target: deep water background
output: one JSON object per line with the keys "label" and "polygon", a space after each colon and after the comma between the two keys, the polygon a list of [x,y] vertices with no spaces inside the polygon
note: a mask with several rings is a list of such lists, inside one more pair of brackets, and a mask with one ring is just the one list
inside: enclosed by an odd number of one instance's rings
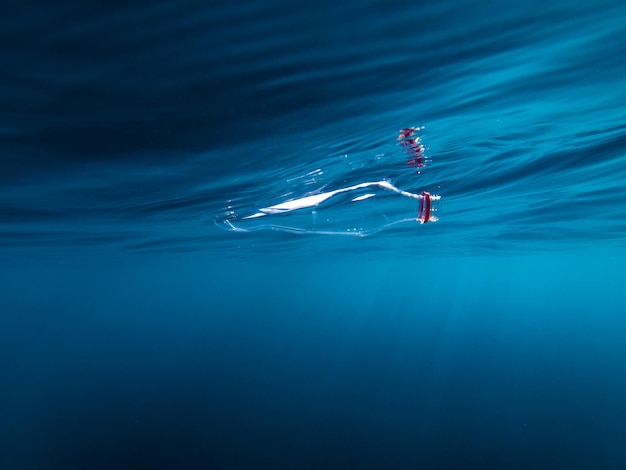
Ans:
{"label": "deep water background", "polygon": [[[0,17],[0,454],[0,469],[212,468],[626,469],[626,248],[626,3],[620,0],[578,1],[317,2],[310,5],[276,1],[223,4],[196,1],[101,4],[97,2],[9,3]],[[442,196],[437,222],[421,225],[413,220],[365,237],[344,236],[346,218],[357,223],[416,216],[385,196],[320,207],[314,218],[336,227],[337,235],[287,233],[276,228],[311,222],[310,212],[271,215],[255,226],[243,217],[283,201],[380,179],[412,192],[428,191]],[[399,129],[418,126],[426,164],[418,173],[397,141]],[[227,223],[256,230],[235,233]]]}

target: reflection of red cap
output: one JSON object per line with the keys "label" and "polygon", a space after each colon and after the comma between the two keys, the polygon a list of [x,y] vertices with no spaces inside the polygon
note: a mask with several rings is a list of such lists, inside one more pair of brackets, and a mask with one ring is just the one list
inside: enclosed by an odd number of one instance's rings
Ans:
{"label": "reflection of red cap", "polygon": [[418,219],[422,224],[426,223],[430,220],[431,210],[431,197],[430,193],[424,191],[421,195],[420,202],[420,206],[419,210]]}
{"label": "reflection of red cap", "polygon": [[398,140],[407,152],[410,158],[407,163],[415,168],[420,168],[424,166],[422,156],[423,147],[419,143],[419,137],[414,137],[415,127],[400,129]]}
{"label": "reflection of red cap", "polygon": [[409,128],[401,129],[398,138],[398,140],[401,140],[405,138],[409,137],[414,134],[415,128],[413,127]]}

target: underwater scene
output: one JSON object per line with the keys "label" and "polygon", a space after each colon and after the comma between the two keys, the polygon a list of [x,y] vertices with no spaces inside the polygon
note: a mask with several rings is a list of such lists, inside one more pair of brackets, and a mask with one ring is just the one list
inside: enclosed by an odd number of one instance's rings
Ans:
{"label": "underwater scene", "polygon": [[3,68],[0,85],[0,469],[625,469],[626,461],[626,1],[448,0],[441,2],[247,0],[239,3],[161,0],[154,2],[31,2],[7,4],[0,21]]}

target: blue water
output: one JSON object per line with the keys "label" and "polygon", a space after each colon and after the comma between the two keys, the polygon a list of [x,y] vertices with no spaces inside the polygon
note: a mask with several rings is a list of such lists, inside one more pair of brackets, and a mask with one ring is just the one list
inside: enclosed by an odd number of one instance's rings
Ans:
{"label": "blue water", "polygon": [[[0,17],[0,159],[0,469],[255,469],[259,468],[528,469],[626,469],[626,78],[626,4],[622,0],[580,1],[317,2],[307,5],[277,0],[222,4],[185,0],[102,5],[97,2],[12,3]],[[439,195],[428,223],[420,223],[419,194]],[[398,140],[400,131],[416,127],[411,146]]]}

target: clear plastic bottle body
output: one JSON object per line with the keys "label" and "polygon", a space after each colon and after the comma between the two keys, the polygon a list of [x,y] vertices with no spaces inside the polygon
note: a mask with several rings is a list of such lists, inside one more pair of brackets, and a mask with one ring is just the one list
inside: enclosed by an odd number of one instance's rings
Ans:
{"label": "clear plastic bottle body", "polygon": [[256,213],[240,217],[235,215],[224,221],[229,229],[239,231],[275,230],[299,233],[310,233],[365,236],[403,224],[421,224],[436,221],[436,203],[440,198],[425,192],[418,194],[400,190],[387,181],[376,181],[363,183],[335,190],[308,195],[259,209]]}

